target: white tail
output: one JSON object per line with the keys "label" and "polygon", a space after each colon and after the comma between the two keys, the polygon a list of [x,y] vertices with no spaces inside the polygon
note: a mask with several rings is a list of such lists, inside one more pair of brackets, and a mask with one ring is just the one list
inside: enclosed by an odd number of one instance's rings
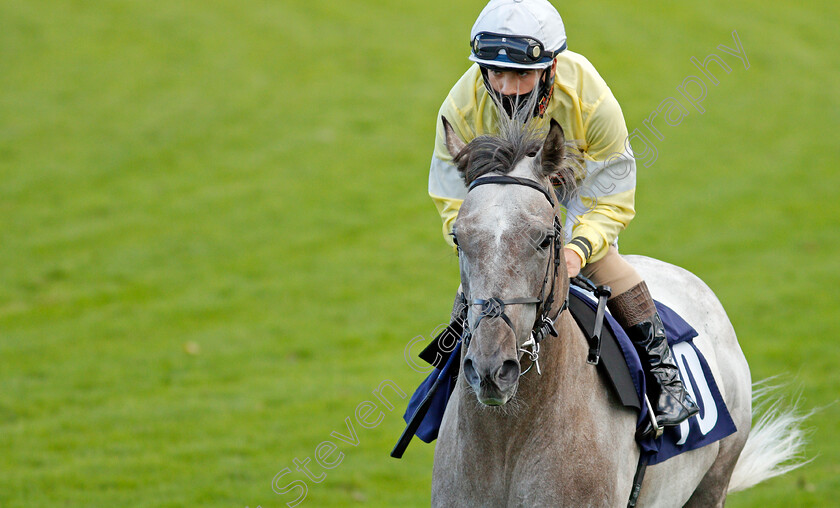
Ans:
{"label": "white tail", "polygon": [[804,460],[803,449],[806,442],[805,433],[800,424],[813,413],[798,414],[798,402],[791,407],[784,407],[780,398],[770,398],[779,387],[768,384],[766,380],[753,384],[753,419],[762,414],[753,426],[747,441],[734,469],[728,488],[729,493],[747,489],[763,481],[789,472],[807,463],[811,460]]}

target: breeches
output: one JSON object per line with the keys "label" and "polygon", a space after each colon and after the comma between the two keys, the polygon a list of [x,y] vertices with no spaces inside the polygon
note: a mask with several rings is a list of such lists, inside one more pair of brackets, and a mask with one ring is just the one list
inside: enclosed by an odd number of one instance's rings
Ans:
{"label": "breeches", "polygon": [[620,256],[617,249],[614,245],[609,247],[607,254],[599,260],[582,268],[581,272],[596,285],[608,285],[611,289],[612,298],[618,296],[644,281],[634,267]]}

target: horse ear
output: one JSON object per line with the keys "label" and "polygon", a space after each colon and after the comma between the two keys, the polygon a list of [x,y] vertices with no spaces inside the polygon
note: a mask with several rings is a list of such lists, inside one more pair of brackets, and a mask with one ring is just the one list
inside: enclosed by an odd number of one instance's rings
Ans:
{"label": "horse ear", "polygon": [[461,152],[466,145],[458,136],[447,119],[443,116],[441,116],[442,123],[444,128],[446,145],[450,154],[454,159]]}
{"label": "horse ear", "polygon": [[549,132],[544,143],[542,150],[542,167],[543,173],[547,176],[552,175],[560,170],[565,156],[565,139],[562,127],[556,120],[551,119]]}

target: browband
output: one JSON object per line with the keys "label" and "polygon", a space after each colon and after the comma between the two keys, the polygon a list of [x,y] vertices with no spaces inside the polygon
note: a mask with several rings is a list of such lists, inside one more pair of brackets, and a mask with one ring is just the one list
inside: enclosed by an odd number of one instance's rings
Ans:
{"label": "browband", "polygon": [[507,175],[502,175],[498,176],[487,176],[481,177],[473,181],[469,186],[468,191],[469,191],[478,186],[488,184],[516,184],[530,187],[542,193],[553,207],[555,204],[550,195],[548,190],[538,183],[530,179],[515,177]]}

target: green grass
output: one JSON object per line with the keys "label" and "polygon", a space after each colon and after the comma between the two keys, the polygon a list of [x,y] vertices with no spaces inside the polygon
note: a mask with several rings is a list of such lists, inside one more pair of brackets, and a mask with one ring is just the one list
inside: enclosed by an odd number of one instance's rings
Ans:
{"label": "green grass", "polygon": [[[406,343],[445,321],[457,281],[457,263],[440,238],[439,220],[425,191],[436,111],[449,88],[466,68],[468,31],[483,2],[359,1],[9,1],[0,2],[0,506],[282,506],[294,496],[274,494],[271,481],[284,467],[293,470],[279,486],[302,477],[292,459],[312,458],[320,442],[334,440],[345,457],[319,484],[309,480],[308,506],[427,506],[434,448],[415,442],[401,462],[387,456],[402,427],[403,400],[386,391],[396,406],[375,429],[355,427],[359,443],[355,448],[331,437],[386,378],[409,393],[421,378],[402,358]],[[572,49],[587,55],[612,86],[632,131],[695,70],[688,58],[703,58],[738,31],[751,68],[718,51],[733,69],[708,90],[702,115],[692,109],[678,127],[663,126],[656,164],[639,170],[638,217],[622,237],[622,251],[651,255],[683,266],[703,277],[720,296],[735,326],[756,379],[783,374],[806,408],[822,408],[810,420],[809,466],[730,497],[730,506],[833,506],[840,491],[840,422],[836,306],[840,273],[838,218],[840,100],[832,85],[840,80],[836,3],[772,6],[752,0],[663,6],[610,1],[561,6]]]}

